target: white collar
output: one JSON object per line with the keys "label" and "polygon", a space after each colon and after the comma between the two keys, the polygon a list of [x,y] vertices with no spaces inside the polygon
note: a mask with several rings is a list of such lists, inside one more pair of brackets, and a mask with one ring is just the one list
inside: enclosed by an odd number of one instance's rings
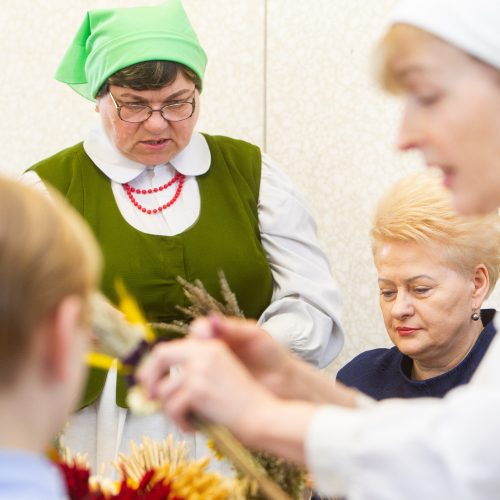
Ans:
{"label": "white collar", "polygon": [[[113,181],[123,184],[131,181],[140,175],[148,167],[124,157],[112,144],[104,130],[100,121],[95,127],[91,129],[83,143],[85,151],[102,172]],[[187,176],[196,176],[206,173],[210,167],[211,155],[205,138],[200,132],[194,132],[189,143],[178,155],[171,159],[169,163],[178,171]]]}

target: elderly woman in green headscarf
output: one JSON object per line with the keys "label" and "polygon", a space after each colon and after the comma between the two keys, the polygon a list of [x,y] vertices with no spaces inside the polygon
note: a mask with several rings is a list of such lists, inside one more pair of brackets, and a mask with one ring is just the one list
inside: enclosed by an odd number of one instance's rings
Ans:
{"label": "elderly woman in green headscarf", "polygon": [[[101,120],[82,142],[34,165],[25,175],[26,180],[43,188],[49,183],[63,193],[89,223],[101,245],[105,261],[102,290],[114,301],[114,281],[119,276],[141,304],[149,321],[169,322],[180,317],[175,305],[186,305],[177,275],[189,280],[200,279],[212,295],[219,296],[217,270],[223,270],[246,316],[257,319],[264,329],[288,348],[316,366],[326,366],[340,351],[344,337],[339,322],[339,297],[325,257],[317,245],[314,224],[302,200],[280,168],[256,146],[232,138],[202,134],[194,131],[201,105],[200,97],[207,58],[179,0],[170,0],[159,5],[88,12],[55,77],[95,104]],[[86,451],[96,463],[114,458],[115,452],[125,447],[130,438],[139,439],[145,433],[159,440],[174,429],[159,415],[143,418],[128,415],[124,399],[125,386],[115,372],[92,371],[82,404],[67,433],[67,442],[74,451]],[[198,441],[195,454],[203,454],[207,449]]]}

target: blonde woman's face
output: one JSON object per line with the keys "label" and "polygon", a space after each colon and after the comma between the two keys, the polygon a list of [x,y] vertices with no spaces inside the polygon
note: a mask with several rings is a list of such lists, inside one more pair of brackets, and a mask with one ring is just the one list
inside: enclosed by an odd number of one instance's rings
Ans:
{"label": "blonde woman's face", "polygon": [[438,249],[410,242],[395,242],[381,243],[375,254],[375,262],[378,273],[378,281],[380,292],[380,305],[386,329],[391,340],[402,353],[430,367],[445,367],[461,357],[474,340],[474,332],[471,314],[481,305],[474,293],[475,288],[473,278],[468,279],[445,263]]}
{"label": "blonde woman's face", "polygon": [[451,190],[457,210],[465,214],[489,212],[500,205],[500,72],[471,58],[463,52],[444,42],[433,40],[428,43],[417,44],[405,48],[394,60],[395,73],[403,88],[405,99],[405,109],[399,136],[399,147],[403,150],[416,149],[421,152],[428,166],[437,166],[444,172],[444,183]]}

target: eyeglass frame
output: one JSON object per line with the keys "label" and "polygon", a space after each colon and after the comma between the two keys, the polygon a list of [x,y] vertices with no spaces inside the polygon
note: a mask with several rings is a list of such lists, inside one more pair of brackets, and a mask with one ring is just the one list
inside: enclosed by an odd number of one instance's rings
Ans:
{"label": "eyeglass frame", "polygon": [[152,116],[154,112],[160,112],[161,116],[165,121],[175,123],[179,122],[184,121],[192,117],[195,111],[196,107],[196,102],[195,98],[196,86],[193,90],[193,95],[191,101],[187,100],[179,100],[175,103],[181,103],[190,104],[192,107],[192,111],[190,115],[185,118],[178,120],[174,120],[168,119],[163,115],[163,110],[172,104],[166,104],[160,108],[155,109],[150,106],[146,104],[136,104],[136,106],[141,106],[144,108],[149,108],[149,113],[148,117],[141,121],[131,122],[126,120],[121,117],[121,109],[128,104],[119,105],[110,90],[108,90],[109,94],[114,105],[118,115],[120,119],[126,123],[135,123],[137,124],[146,122]]}

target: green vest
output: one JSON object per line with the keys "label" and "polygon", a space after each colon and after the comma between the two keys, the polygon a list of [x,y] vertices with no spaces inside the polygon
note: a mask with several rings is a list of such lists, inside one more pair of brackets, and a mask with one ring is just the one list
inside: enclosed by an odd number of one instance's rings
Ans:
{"label": "green vest", "polygon": [[[182,233],[174,236],[161,236],[142,233],[127,223],[118,209],[109,179],[91,160],[80,143],[30,167],[44,180],[58,189],[89,223],[100,244],[105,259],[101,289],[115,303],[114,281],[119,277],[139,302],[150,322],[167,322],[184,317],[174,306],[188,304],[176,277],[181,276],[190,282],[199,278],[214,297],[221,299],[217,271],[223,270],[246,317],[257,319],[270,302],[272,293],[272,276],[260,239],[257,208],[261,174],[261,154],[259,148],[245,142],[224,137],[205,135],[211,154],[211,167],[206,173],[197,177],[201,201],[200,214],[196,222]],[[106,377],[105,371],[92,368],[81,405],[86,406],[96,400],[102,391]],[[118,376],[116,404],[125,407],[126,386],[123,378]]]}

